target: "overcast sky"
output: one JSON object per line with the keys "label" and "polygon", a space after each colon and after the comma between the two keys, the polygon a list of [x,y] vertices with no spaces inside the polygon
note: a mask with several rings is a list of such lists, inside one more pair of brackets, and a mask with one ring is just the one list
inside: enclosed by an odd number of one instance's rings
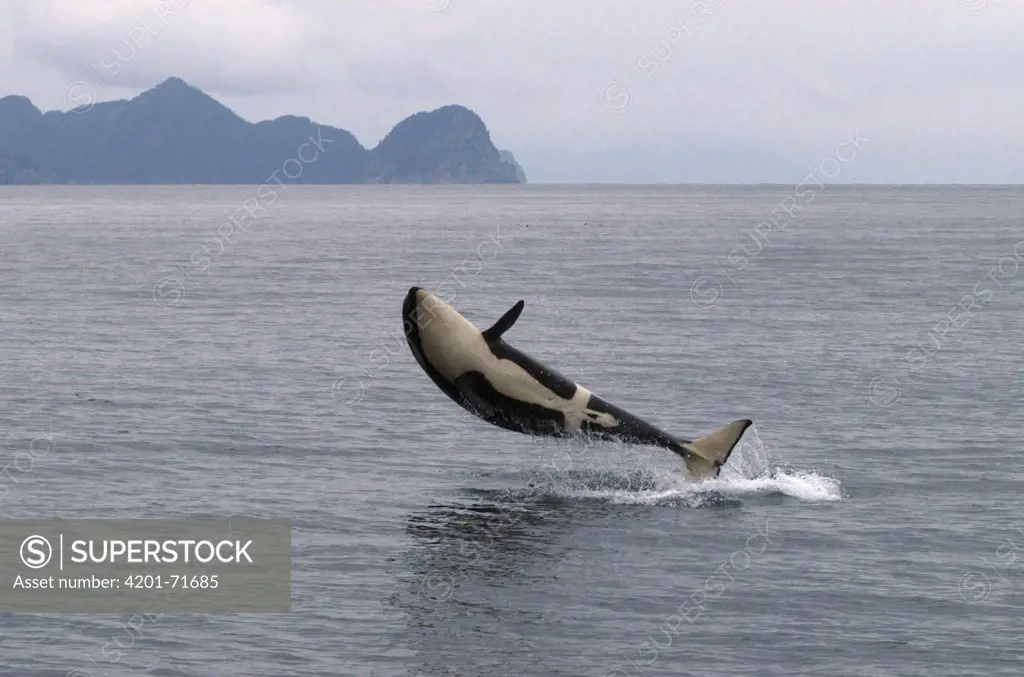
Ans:
{"label": "overcast sky", "polygon": [[838,144],[856,134],[869,140],[854,160],[844,163],[834,182],[899,182],[1024,183],[1024,2],[1017,0],[587,0],[420,0],[377,2],[365,0],[0,0],[0,95],[25,94],[41,109],[66,108],[91,87],[100,100],[129,98],[171,76],[182,77],[253,122],[292,113],[349,130],[371,148],[404,116],[456,102],[481,114],[497,147],[512,150],[532,182],[797,182],[834,153]]}

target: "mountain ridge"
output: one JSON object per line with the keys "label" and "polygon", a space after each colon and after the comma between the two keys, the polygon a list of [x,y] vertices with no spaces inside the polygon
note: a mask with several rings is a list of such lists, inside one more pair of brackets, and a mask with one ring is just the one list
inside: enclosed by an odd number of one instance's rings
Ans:
{"label": "mountain ridge", "polygon": [[454,105],[418,112],[397,123],[375,148],[365,149],[351,132],[295,115],[283,115],[271,120],[249,122],[201,90],[174,76],[130,99],[105,102],[66,111],[41,111],[27,98],[16,94],[0,98],[0,155],[9,171],[0,177],[0,182],[115,184],[261,184],[277,173],[294,183],[325,184],[377,183],[522,183],[525,177],[517,163],[504,162],[481,118],[467,107]]}

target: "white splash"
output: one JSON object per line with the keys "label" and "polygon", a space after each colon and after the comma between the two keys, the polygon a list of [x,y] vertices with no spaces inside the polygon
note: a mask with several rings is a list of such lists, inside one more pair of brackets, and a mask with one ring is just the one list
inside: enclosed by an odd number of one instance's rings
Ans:
{"label": "white splash", "polygon": [[594,499],[626,504],[647,504],[682,503],[696,507],[725,498],[755,495],[783,495],[809,502],[835,502],[843,499],[839,480],[811,471],[784,469],[774,462],[756,431],[751,427],[717,478],[695,483],[669,458],[667,467],[664,456],[624,449],[624,455],[616,454],[614,468],[602,468],[594,455],[573,455],[573,470],[563,468],[549,477],[549,490],[553,495],[577,499]]}

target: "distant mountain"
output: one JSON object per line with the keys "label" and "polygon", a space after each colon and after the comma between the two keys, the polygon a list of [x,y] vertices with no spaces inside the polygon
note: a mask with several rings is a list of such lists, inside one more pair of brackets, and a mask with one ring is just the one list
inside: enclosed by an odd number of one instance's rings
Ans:
{"label": "distant mountain", "polygon": [[10,185],[25,184],[34,185],[47,182],[24,158],[15,158],[3,152],[0,152],[0,185]]}
{"label": "distant mountain", "polygon": [[511,165],[514,169],[516,178],[518,183],[527,183],[527,180],[525,172],[522,167],[518,164],[511,152],[506,150],[499,150],[499,158],[502,163]]}
{"label": "distant mountain", "polygon": [[417,113],[399,123],[369,154],[369,158],[360,175],[361,182],[370,183],[518,183],[514,168],[503,164],[483,122],[474,112],[462,106],[450,105],[428,112]]}
{"label": "distant mountain", "polygon": [[519,183],[515,167],[502,161],[481,118],[463,106],[446,106],[431,112],[418,113],[399,123],[376,148],[367,151],[349,131],[315,123],[307,118],[288,116],[254,124],[246,121],[209,96],[175,77],[129,100],[100,103],[88,108],[41,113],[25,96],[0,97],[0,182],[131,184],[261,184],[272,180],[308,184],[378,183]]}

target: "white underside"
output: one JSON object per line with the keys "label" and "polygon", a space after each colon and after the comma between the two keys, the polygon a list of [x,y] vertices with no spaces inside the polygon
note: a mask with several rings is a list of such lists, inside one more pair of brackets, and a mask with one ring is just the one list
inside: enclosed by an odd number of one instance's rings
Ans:
{"label": "white underside", "polygon": [[420,290],[417,297],[418,305],[424,311],[417,313],[419,333],[424,354],[429,363],[446,379],[451,382],[467,372],[476,371],[484,375],[494,389],[505,396],[524,402],[538,405],[564,413],[567,431],[578,432],[584,419],[610,429],[618,425],[618,420],[609,413],[592,411],[587,406],[591,392],[577,384],[574,395],[569,399],[561,398],[537,380],[515,362],[497,357],[491,352],[481,333],[475,326],[442,300],[424,290]]}

